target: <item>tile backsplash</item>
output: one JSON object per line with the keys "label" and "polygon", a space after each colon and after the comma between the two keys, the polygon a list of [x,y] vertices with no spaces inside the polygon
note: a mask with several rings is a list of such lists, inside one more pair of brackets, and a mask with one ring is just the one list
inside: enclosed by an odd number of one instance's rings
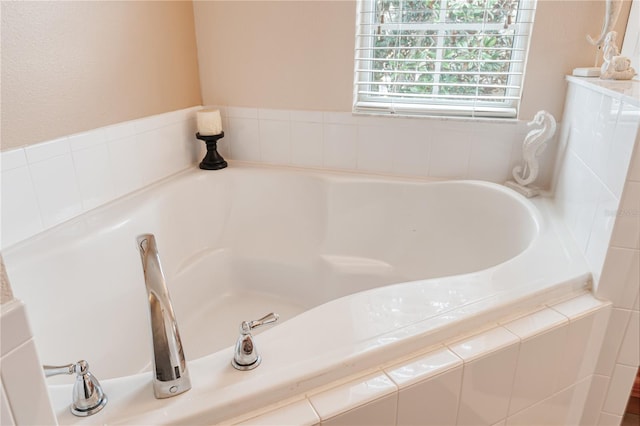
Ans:
{"label": "tile backsplash", "polygon": [[[521,161],[521,145],[528,130],[526,122],[501,120],[471,120],[432,118],[424,119],[413,118],[364,116],[335,112],[271,110],[235,107],[215,107],[221,109],[226,136],[219,143],[221,155],[235,160],[256,161],[273,164],[323,168],[426,177],[487,180],[502,183],[510,177],[512,168]],[[545,188],[550,181],[553,149],[549,149],[542,161],[539,184]]]}
{"label": "tile backsplash", "polygon": [[195,130],[195,112],[200,106],[113,125],[1,153],[1,212],[2,222],[0,238],[2,249],[74,217],[84,212],[120,197],[192,165],[199,154],[197,141],[194,136]]}
{"label": "tile backsplash", "polygon": [[[221,110],[225,135],[218,143],[219,151],[226,159],[284,165],[424,177],[486,180],[501,183],[508,179],[514,166],[521,162],[521,146],[528,129],[525,122],[502,120],[427,119],[362,116],[338,112],[280,110],[215,106]],[[4,248],[90,210],[189,167],[195,167],[204,155],[204,143],[196,139],[195,111],[202,107],[194,107],[117,124],[1,153],[2,205],[1,247]],[[538,185],[544,188],[550,184],[555,149],[551,145],[543,155]]]}
{"label": "tile backsplash", "polygon": [[640,123],[640,105],[637,100],[625,98],[612,91],[607,92],[595,85],[590,85],[588,80],[570,79],[570,83],[563,120],[564,125],[559,136],[559,172],[556,177],[556,204],[574,238],[585,255],[594,275],[594,281],[597,289],[609,245],[637,251],[640,247],[640,218],[637,207],[640,203],[640,185],[634,171],[634,163],[638,163],[638,153],[633,154]]}
{"label": "tile backsplash", "polygon": [[57,424],[55,414],[50,402],[47,389],[41,361],[37,352],[32,332],[29,324],[25,306],[20,300],[12,300],[0,306],[0,320],[2,339],[2,347],[0,351],[0,361],[3,367],[0,374],[0,424],[7,426],[25,424]]}
{"label": "tile backsplash", "polygon": [[562,131],[558,139],[559,158],[555,197],[556,206],[591,268],[595,296],[612,302],[613,308],[588,395],[587,413],[593,421],[582,424],[619,424],[625,409],[640,359],[638,299],[640,291],[640,162],[640,99],[626,94],[638,93],[636,82],[584,79],[569,77],[569,89],[566,100]]}

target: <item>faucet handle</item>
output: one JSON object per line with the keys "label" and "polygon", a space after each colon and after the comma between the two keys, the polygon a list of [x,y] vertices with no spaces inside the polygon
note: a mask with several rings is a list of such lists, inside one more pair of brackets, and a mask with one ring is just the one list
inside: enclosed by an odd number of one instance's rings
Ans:
{"label": "faucet handle", "polygon": [[240,333],[244,334],[248,334],[252,329],[266,325],[276,322],[279,318],[278,314],[272,312],[257,320],[249,321],[243,321],[240,325]]}
{"label": "faucet handle", "polygon": [[275,313],[270,313],[265,316],[257,320],[249,321],[243,321],[240,325],[240,335],[235,345],[234,356],[231,363],[234,368],[245,371],[256,368],[261,362],[261,358],[255,346],[251,332],[252,329],[273,323],[279,319],[279,315]]}
{"label": "faucet handle", "polygon": [[107,397],[104,393],[98,381],[89,371],[89,363],[83,359],[78,362],[62,366],[54,366],[44,365],[43,369],[46,377],[64,374],[76,374],[76,378],[73,389],[73,400],[70,408],[72,413],[77,416],[84,417],[89,416],[98,412],[107,404]]}

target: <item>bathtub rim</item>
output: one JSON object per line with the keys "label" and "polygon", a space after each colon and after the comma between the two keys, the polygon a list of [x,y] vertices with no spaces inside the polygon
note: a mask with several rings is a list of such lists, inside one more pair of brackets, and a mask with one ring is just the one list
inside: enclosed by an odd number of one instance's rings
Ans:
{"label": "bathtub rim", "polygon": [[[244,173],[245,169],[259,171],[266,170],[270,173],[276,172],[280,175],[300,174],[322,182],[327,180],[330,187],[333,182],[351,184],[374,183],[410,185],[418,187],[426,186],[443,187],[451,186],[456,187],[460,186],[464,192],[480,187],[492,194],[499,194],[499,200],[506,200],[511,204],[517,204],[516,208],[527,217],[526,227],[528,235],[524,246],[513,251],[515,259],[528,251],[539,235],[544,219],[537,208],[527,199],[507,187],[490,182],[458,179],[448,180],[424,178],[419,179],[403,176],[390,176],[353,172],[310,170],[294,167],[266,166],[259,164],[250,164],[238,163],[234,169],[227,169],[233,173]],[[131,202],[134,206],[150,202],[151,206],[161,207],[163,202],[162,192],[155,191],[156,188],[162,188],[166,185],[179,188],[186,179],[187,183],[192,179],[206,182],[211,177],[221,176],[220,174],[196,169],[189,169],[176,174],[172,177],[156,183],[122,198],[120,203],[116,200],[32,237],[5,251],[6,259],[12,260],[7,264],[10,270],[21,262],[25,262],[19,255],[23,248],[38,244],[37,240],[52,237],[53,243],[64,245],[74,243],[78,236],[82,239],[91,238],[95,230],[99,234],[111,231],[111,227],[104,227],[100,225],[103,215],[109,215],[115,206],[114,222],[126,221],[127,217],[123,210],[127,210]],[[189,263],[178,263],[174,274],[179,274]],[[47,255],[45,251],[27,259],[38,260],[40,255]],[[409,281],[399,281],[389,285],[422,280],[413,279]],[[19,254],[16,259],[10,259],[15,251]],[[233,181],[233,175],[230,180],[222,180],[223,184]],[[454,199],[461,199],[458,194]],[[141,374],[136,372],[127,375]],[[69,230],[73,235],[69,236]]]}
{"label": "bathtub rim", "polygon": [[[223,383],[223,388],[215,388],[217,380],[208,380],[203,376],[211,376],[213,371],[224,371],[228,381],[230,362],[225,350],[188,362],[193,384],[193,389],[176,398],[161,400],[153,399],[150,375],[141,374],[104,381],[103,387],[110,400],[106,408],[92,418],[78,418],[71,415],[68,410],[72,385],[52,385],[47,388],[59,424],[191,424],[189,420],[208,416],[213,424],[226,424],[225,421],[241,417],[245,413],[259,410],[300,395],[311,394],[366,375],[420,354],[427,353],[494,327],[500,324],[589,292],[590,273],[583,275],[554,286],[553,295],[549,294],[546,288],[531,296],[535,301],[523,296],[513,304],[508,304],[493,311],[489,317],[481,313],[467,316],[464,322],[457,323],[455,331],[430,330],[421,335],[412,335],[413,341],[406,345],[386,346],[381,350],[392,350],[382,358],[374,351],[368,351],[363,341],[357,345],[362,352],[356,357],[342,356],[334,351],[331,355],[333,361],[310,373],[283,381],[281,377],[281,371],[272,371],[253,378],[248,382]],[[263,341],[256,340],[262,349],[265,345]],[[264,382],[272,382],[271,386],[264,386]],[[233,406],[242,408],[229,410]]]}
{"label": "bathtub rim", "polygon": [[[559,238],[573,264],[561,274],[560,281],[543,283],[534,291],[525,289],[523,283],[512,289],[499,292],[490,298],[472,303],[460,312],[462,316],[454,331],[448,323],[446,332],[436,327],[419,327],[433,319],[429,317],[404,326],[398,330],[414,328],[405,336],[400,336],[393,342],[372,347],[366,345],[394,333],[382,333],[354,343],[347,354],[339,348],[329,353],[329,361],[311,368],[305,362],[298,365],[299,374],[282,379],[283,366],[275,368],[273,360],[277,359],[278,349],[268,341],[273,332],[267,330],[256,339],[266,362],[247,380],[246,373],[230,371],[230,351],[223,350],[189,362],[195,388],[180,397],[159,401],[152,398],[150,375],[145,373],[102,381],[111,404],[99,415],[86,419],[73,418],[67,411],[70,385],[49,385],[51,399],[61,424],[124,423],[154,418],[167,422],[182,422],[191,417],[210,412],[215,422],[238,416],[238,411],[224,410],[232,401],[243,407],[242,411],[252,410],[367,369],[396,358],[400,355],[414,352],[417,347],[433,346],[444,340],[454,339],[466,330],[477,329],[478,324],[493,323],[517,310],[533,309],[546,303],[574,296],[589,289],[591,275],[584,259],[577,249],[566,229],[559,222],[550,199],[540,198],[534,201],[526,200],[525,205],[531,203],[540,214],[537,238],[513,259],[490,268],[463,276],[490,274],[511,262],[526,256],[544,236]],[[350,299],[352,295],[315,307],[311,311],[331,309],[333,303],[342,299]],[[389,287],[413,285],[417,282],[440,280],[432,279],[397,284]],[[264,402],[256,403],[256,395],[270,395]],[[511,190],[492,183],[478,182],[483,185],[496,186],[507,192]],[[364,291],[375,295],[385,288]],[[399,177],[399,182],[412,178]],[[272,383],[265,387],[264,382]],[[335,367],[341,367],[338,373]]]}

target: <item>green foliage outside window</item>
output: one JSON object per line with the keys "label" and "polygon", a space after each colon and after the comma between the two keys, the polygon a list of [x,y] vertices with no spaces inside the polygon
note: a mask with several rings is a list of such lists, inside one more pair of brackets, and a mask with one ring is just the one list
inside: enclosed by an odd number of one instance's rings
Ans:
{"label": "green foliage outside window", "polygon": [[449,95],[469,97],[486,96],[505,96],[515,36],[511,26],[517,7],[517,0],[376,0],[374,12],[378,23],[373,43],[374,57],[371,89],[381,95],[399,95],[406,97],[413,95]]}

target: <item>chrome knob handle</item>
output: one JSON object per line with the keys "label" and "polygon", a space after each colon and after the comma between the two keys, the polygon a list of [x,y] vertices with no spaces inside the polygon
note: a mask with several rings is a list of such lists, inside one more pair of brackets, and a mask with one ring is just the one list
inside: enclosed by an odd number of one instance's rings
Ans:
{"label": "chrome knob handle", "polygon": [[235,345],[234,356],[231,363],[234,368],[245,371],[256,368],[261,362],[261,358],[254,343],[251,331],[255,328],[274,323],[279,319],[279,315],[275,313],[270,313],[265,316],[257,320],[249,321],[243,321],[240,325],[240,335]]}
{"label": "chrome knob handle", "polygon": [[44,365],[43,369],[46,377],[64,374],[76,374],[76,379],[73,389],[73,400],[70,409],[73,414],[80,417],[84,417],[92,415],[100,411],[106,405],[108,400],[101,387],[98,381],[89,371],[89,364],[86,360],[81,360],[76,363],[62,366],[54,366]]}

